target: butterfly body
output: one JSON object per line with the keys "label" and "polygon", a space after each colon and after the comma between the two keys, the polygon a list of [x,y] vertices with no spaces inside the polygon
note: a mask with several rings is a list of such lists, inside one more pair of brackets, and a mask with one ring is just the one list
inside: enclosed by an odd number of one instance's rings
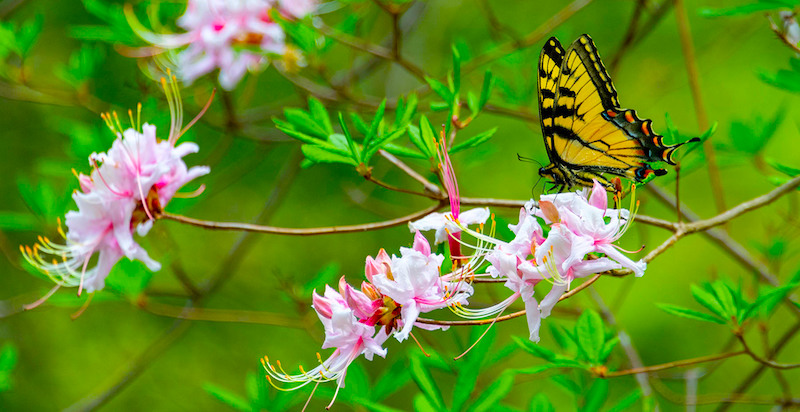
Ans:
{"label": "butterfly body", "polygon": [[557,187],[563,189],[575,186],[591,186],[596,179],[609,190],[615,190],[615,186],[603,174],[618,175],[641,183],[650,176],[667,174],[665,169],[654,169],[647,163],[661,161],[675,165],[671,155],[679,147],[687,142],[674,145],[664,145],[661,136],[652,131],[650,119],[640,119],[634,110],[620,108],[616,91],[591,38],[585,34],[574,41],[566,51],[555,37],[550,38],[542,49],[538,70],[538,95],[539,111],[546,150],[551,163],[539,170],[540,175],[549,179]]}

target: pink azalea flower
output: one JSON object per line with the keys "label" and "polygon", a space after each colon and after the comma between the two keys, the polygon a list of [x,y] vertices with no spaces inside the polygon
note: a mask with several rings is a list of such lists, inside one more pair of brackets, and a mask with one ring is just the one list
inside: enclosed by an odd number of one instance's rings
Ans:
{"label": "pink azalea flower", "polygon": [[[176,146],[177,132],[171,133],[172,139],[157,140],[155,126],[146,123],[140,129],[136,127],[123,130],[112,128],[117,137],[108,152],[90,155],[90,163],[95,167],[90,175],[78,175],[81,190],[72,194],[79,210],[67,212],[65,220],[67,228],[64,245],[43,238],[32,248],[23,248],[23,255],[28,262],[47,275],[60,286],[79,287],[79,292],[84,289],[91,293],[104,287],[105,279],[114,265],[123,257],[143,262],[153,272],[161,268],[134,239],[134,230],[141,236],[145,236],[151,227],[156,213],[169,203],[179,189],[190,181],[209,172],[209,168],[204,166],[188,168],[182,158],[199,150],[195,143],[187,142]],[[90,262],[96,254],[96,263],[90,267]],[[46,259],[48,254],[54,259]]]}
{"label": "pink azalea flower", "polygon": [[340,388],[344,388],[348,366],[362,354],[367,360],[372,360],[375,354],[381,357],[386,357],[387,350],[381,346],[389,338],[381,329],[376,335],[374,326],[369,326],[360,321],[352,308],[348,306],[347,299],[327,285],[323,296],[313,293],[313,306],[325,328],[325,340],[322,345],[322,349],[335,348],[334,352],[324,361],[320,361],[320,365],[306,372],[300,367],[301,374],[289,375],[281,368],[278,362],[278,369],[270,363],[266,356],[262,360],[264,367],[270,378],[281,382],[296,385],[290,389],[297,389],[313,382],[317,383],[331,381],[337,381],[337,389],[329,407],[333,404]]}
{"label": "pink azalea flower", "polygon": [[282,12],[296,18],[301,18],[313,12],[317,6],[317,2],[314,0],[279,0],[279,7]]}
{"label": "pink azalea flower", "polygon": [[[435,230],[435,244],[441,243],[447,240],[448,236],[447,232],[454,234],[461,232],[461,228],[456,222],[452,212],[438,213],[440,212],[434,212],[414,222],[409,222],[409,227],[412,232],[421,231]],[[467,226],[474,224],[482,224],[486,222],[490,216],[490,212],[488,208],[476,208],[459,214],[458,221],[461,225]]]}
{"label": "pink azalea flower", "polygon": [[157,34],[150,31],[138,22],[130,9],[126,10],[129,22],[139,36],[156,46],[166,49],[182,49],[178,52],[176,66],[181,79],[187,83],[192,83],[197,78],[219,68],[219,84],[227,90],[232,90],[248,71],[257,71],[263,69],[269,62],[268,57],[286,53],[285,34],[279,24],[273,21],[269,14],[270,8],[279,7],[289,15],[296,17],[301,17],[316,8],[314,2],[305,0],[286,0],[277,5],[275,0],[189,0],[185,13],[177,20],[177,25],[187,31],[179,34]]}
{"label": "pink azalea flower", "polygon": [[399,341],[406,340],[413,326],[429,330],[442,328],[436,325],[414,324],[420,314],[445,307],[456,302],[465,303],[467,298],[472,292],[471,286],[463,282],[448,282],[441,279],[440,274],[440,268],[445,256],[431,253],[429,242],[417,231],[412,248],[400,248],[401,257],[392,256],[388,269],[372,275],[372,283],[380,293],[390,298],[401,307],[401,315],[402,329],[396,332],[394,336]]}

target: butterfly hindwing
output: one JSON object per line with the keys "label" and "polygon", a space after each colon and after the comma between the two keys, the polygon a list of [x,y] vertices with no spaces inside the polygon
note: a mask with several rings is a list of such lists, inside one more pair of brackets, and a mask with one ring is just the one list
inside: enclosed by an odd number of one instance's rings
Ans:
{"label": "butterfly hindwing", "polygon": [[671,154],[681,145],[664,146],[660,136],[653,132],[648,119],[639,119],[634,110],[620,109],[617,93],[591,38],[584,34],[575,41],[565,51],[556,38],[549,39],[541,51],[539,66],[539,109],[545,146],[552,164],[540,172],[562,186],[591,185],[594,178],[610,188],[610,184],[600,173],[607,173],[641,181],[650,174],[660,175],[667,172],[662,169],[653,170],[647,162],[662,161],[672,164]]}

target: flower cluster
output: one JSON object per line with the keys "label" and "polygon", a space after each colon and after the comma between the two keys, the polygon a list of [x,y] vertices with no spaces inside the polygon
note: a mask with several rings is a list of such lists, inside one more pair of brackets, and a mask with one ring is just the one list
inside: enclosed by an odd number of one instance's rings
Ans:
{"label": "flower cluster", "polygon": [[[93,168],[91,174],[77,174],[80,190],[73,193],[78,210],[68,212],[65,217],[67,232],[58,226],[65,243],[56,243],[45,237],[39,237],[39,242],[32,247],[21,247],[25,259],[55,282],[58,286],[77,287],[91,293],[104,287],[106,278],[112,268],[122,257],[143,262],[152,271],[160,270],[160,266],[134,239],[134,231],[140,236],[146,235],[151,228],[156,216],[186,183],[209,172],[209,168],[204,166],[187,167],[182,158],[199,150],[195,143],[187,142],[177,145],[181,124],[180,114],[173,113],[169,139],[157,139],[156,126],[146,123],[140,126],[131,113],[132,128],[123,129],[116,114],[102,116],[117,139],[106,153],[93,153],[88,159]],[[171,107],[180,108],[180,100],[174,85],[163,82]]]}
{"label": "flower cluster", "polygon": [[317,4],[312,0],[188,0],[186,11],[176,22],[186,32],[177,34],[157,34],[149,31],[137,21],[129,9],[128,16],[130,24],[142,38],[158,47],[166,49],[181,49],[177,56],[176,66],[181,79],[188,84],[203,75],[219,68],[219,84],[227,90],[233,89],[248,71],[256,71],[262,69],[268,64],[270,56],[294,54],[285,44],[285,34],[281,26],[272,19],[269,12],[275,9],[288,18],[300,18],[312,12]]}
{"label": "flower cluster", "polygon": [[[542,196],[535,207],[532,200],[521,209],[518,225],[508,225],[516,237],[510,242],[504,242],[489,238],[489,242],[495,245],[486,258],[491,264],[487,271],[489,277],[506,279],[505,286],[514,292],[512,297],[483,313],[500,313],[518,298],[523,298],[528,319],[530,340],[538,342],[540,319],[549,316],[552,309],[574,280],[610,270],[628,268],[638,277],[644,274],[646,262],[630,260],[615,243],[626,231],[631,221],[631,211],[624,209],[608,209],[607,191],[596,181],[590,195],[588,189],[573,193],[564,193]],[[543,281],[553,286],[539,303],[534,296],[534,288]],[[550,226],[546,237],[537,217]]]}
{"label": "flower cluster", "polygon": [[465,305],[473,290],[470,285],[457,279],[453,274],[441,275],[441,266],[444,260],[444,255],[432,253],[430,245],[425,237],[416,231],[412,248],[400,248],[400,256],[391,256],[382,248],[374,258],[370,256],[366,257],[365,274],[367,281],[363,282],[359,290],[346,283],[344,276],[340,279],[338,292],[328,286],[322,296],[314,292],[313,307],[325,328],[325,340],[321,348],[335,348],[332,355],[315,368],[307,372],[300,368],[301,374],[290,375],[280,368],[280,362],[276,367],[265,357],[262,361],[271,379],[301,387],[313,382],[337,381],[337,389],[343,387],[348,366],[358,357],[362,355],[370,361],[374,355],[385,357],[387,350],[382,346],[391,335],[399,341],[407,339],[413,327],[430,330],[447,328],[416,322],[420,314],[458,304]]}
{"label": "flower cluster", "polygon": [[[520,210],[519,223],[508,226],[516,236],[508,242],[494,238],[494,223],[485,234],[485,224],[491,213],[484,207],[461,213],[459,189],[444,137],[440,137],[437,148],[440,170],[450,203],[450,212],[434,213],[408,224],[415,236],[412,248],[401,248],[401,257],[389,256],[382,248],[375,258],[367,257],[365,271],[366,280],[358,291],[341,279],[338,292],[328,287],[323,297],[314,293],[314,307],[325,327],[326,338],[322,348],[335,348],[333,355],[311,371],[290,375],[264,358],[263,363],[270,379],[300,387],[312,382],[338,381],[337,392],[343,386],[347,368],[362,353],[370,361],[375,353],[384,358],[387,350],[381,347],[391,335],[401,342],[407,339],[413,327],[431,330],[447,328],[444,324],[428,321],[418,322],[419,314],[448,307],[457,315],[469,319],[497,318],[518,299],[523,299],[527,315],[530,340],[538,342],[541,319],[547,317],[575,279],[615,269],[629,268],[637,276],[643,275],[647,263],[630,259],[614,243],[625,233],[635,212],[633,196],[631,201],[633,212],[625,209],[608,209],[607,191],[595,180],[592,190],[542,196],[536,204],[532,199]],[[487,308],[475,309],[467,307],[467,300],[473,293],[473,282],[483,277],[505,280],[504,285],[513,292],[508,298]],[[453,271],[442,276],[443,255],[432,253],[428,242],[420,231],[435,230],[435,243],[448,243]],[[535,296],[536,287],[543,282],[552,286],[540,302]],[[462,239],[463,233],[473,237],[477,243],[470,244]],[[469,257],[462,253],[462,245],[474,251]],[[472,224],[479,224],[478,230],[468,228]]]}

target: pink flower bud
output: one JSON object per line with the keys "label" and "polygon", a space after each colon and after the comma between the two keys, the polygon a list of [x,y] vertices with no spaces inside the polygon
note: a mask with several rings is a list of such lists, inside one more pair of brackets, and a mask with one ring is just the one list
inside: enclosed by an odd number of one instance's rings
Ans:
{"label": "pink flower bud", "polygon": [[416,231],[413,245],[413,249],[421,253],[426,256],[428,256],[431,254],[431,250],[430,245],[426,238],[422,235],[420,231]]}
{"label": "pink flower bud", "polygon": [[312,298],[313,304],[312,306],[318,314],[322,317],[329,319],[332,317],[332,309],[330,304],[327,299],[321,296],[314,291]]}

